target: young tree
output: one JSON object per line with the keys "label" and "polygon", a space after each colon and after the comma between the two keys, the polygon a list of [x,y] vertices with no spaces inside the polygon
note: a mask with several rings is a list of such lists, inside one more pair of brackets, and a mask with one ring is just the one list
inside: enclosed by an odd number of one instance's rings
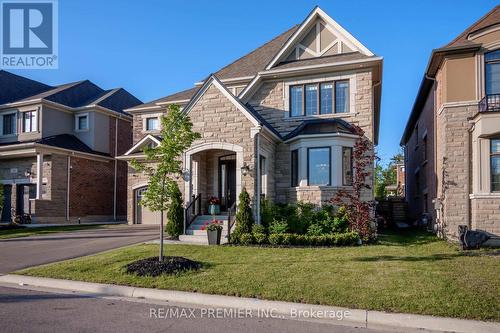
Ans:
{"label": "young tree", "polygon": [[138,171],[143,172],[149,176],[148,187],[143,196],[141,204],[147,207],[152,211],[160,211],[160,246],[159,261],[163,261],[163,242],[164,220],[164,212],[169,210],[172,205],[173,199],[179,189],[176,181],[182,174],[182,162],[180,158],[185,150],[190,147],[194,140],[201,137],[200,134],[192,131],[192,123],[187,115],[182,113],[178,105],[170,105],[166,115],[161,117],[161,128],[160,132],[161,140],[160,144],[154,147],[148,147],[144,149],[145,157],[144,161],[132,160],[132,166]]}
{"label": "young tree", "polygon": [[372,220],[372,209],[374,205],[374,201],[366,201],[362,199],[363,191],[372,189],[367,180],[372,173],[369,171],[373,169],[374,157],[373,145],[364,135],[364,131],[358,126],[353,125],[355,133],[358,137],[356,140],[353,151],[353,163],[354,173],[352,191],[339,190],[334,198],[330,199],[330,202],[338,206],[345,207],[349,222],[350,229],[358,232],[361,238],[366,241],[371,239],[375,236],[375,231],[371,224]]}

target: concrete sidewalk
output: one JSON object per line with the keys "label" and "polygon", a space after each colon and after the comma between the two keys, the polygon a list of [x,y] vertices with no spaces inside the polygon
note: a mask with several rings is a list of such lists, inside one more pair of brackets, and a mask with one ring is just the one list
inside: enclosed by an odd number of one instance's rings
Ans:
{"label": "concrete sidewalk", "polygon": [[94,296],[108,296],[143,299],[155,301],[166,301],[170,303],[187,304],[209,307],[219,309],[242,309],[246,311],[254,311],[258,313],[268,313],[279,315],[283,318],[308,321],[315,321],[337,325],[342,325],[372,329],[381,328],[398,330],[407,329],[454,332],[482,332],[500,333],[500,323],[419,315],[390,313],[326,306],[274,301],[261,300],[257,299],[165,290],[123,286],[75,281],[15,275],[0,276],[0,283],[8,285],[20,285],[25,288],[29,286],[55,289],[67,291],[84,293]]}

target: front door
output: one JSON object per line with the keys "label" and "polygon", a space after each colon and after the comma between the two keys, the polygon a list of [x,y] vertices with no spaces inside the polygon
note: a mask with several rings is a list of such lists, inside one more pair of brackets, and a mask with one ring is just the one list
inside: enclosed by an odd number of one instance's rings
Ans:
{"label": "front door", "polygon": [[36,184],[19,184],[15,187],[17,188],[16,199],[17,203],[16,212],[17,215],[30,214],[30,204],[29,199],[34,199],[36,196]]}
{"label": "front door", "polygon": [[230,157],[223,157],[219,159],[219,189],[221,205],[221,210],[225,211],[232,206],[236,199],[236,164],[235,155],[230,155]]}

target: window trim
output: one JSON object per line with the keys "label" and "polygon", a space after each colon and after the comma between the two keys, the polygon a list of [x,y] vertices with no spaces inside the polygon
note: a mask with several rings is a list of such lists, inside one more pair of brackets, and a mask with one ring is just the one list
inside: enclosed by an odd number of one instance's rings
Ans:
{"label": "window trim", "polygon": [[[85,132],[89,131],[90,128],[89,113],[80,113],[75,115],[75,132]],[[85,117],[86,119],[86,129],[81,129],[79,128],[80,122],[79,124],[79,119]]]}
{"label": "window trim", "polygon": [[[0,129],[1,133],[1,137],[9,137],[16,136],[18,132],[18,112],[14,110],[10,110],[12,111],[5,112],[0,114],[1,118],[1,127]],[[4,126],[4,116],[8,116],[6,115],[14,115],[14,125],[13,132],[8,134],[4,134],[3,130]]]}
{"label": "window trim", "polygon": [[488,141],[490,141],[489,148],[489,157],[490,177],[490,192],[493,193],[500,193],[500,189],[498,190],[493,190],[493,174],[492,163],[493,157],[499,157],[500,159],[500,152],[493,152],[492,146],[494,140],[500,140],[500,137],[493,137]]}
{"label": "window trim", "polygon": [[[354,182],[354,174],[353,151],[353,147],[342,146],[342,171],[342,185],[345,186],[353,186]],[[345,177],[344,179],[345,172],[343,160],[344,156],[344,149],[349,150],[350,150],[350,165],[351,179],[351,183],[349,184],[345,182]]]}
{"label": "window trim", "polygon": [[[350,84],[350,80],[346,79],[342,79],[344,80],[338,80],[334,81],[334,88],[333,99],[334,103],[332,104],[334,108],[333,113],[334,114],[348,114],[350,110],[350,99],[351,91]],[[342,112],[337,112],[337,105],[336,101],[337,93],[336,95],[337,83],[347,82],[347,89],[348,95],[347,93],[348,98],[346,100],[346,110],[348,111]]]}
{"label": "window trim", "polygon": [[[352,90],[351,78],[339,78],[322,81],[306,82],[293,84],[288,84],[288,118],[293,119],[297,119],[303,117],[312,118],[310,117],[341,115],[348,115],[352,113],[351,108],[351,88]],[[324,84],[332,84],[332,108],[331,113],[321,113],[321,86]],[[338,83],[347,83],[348,98],[346,100],[346,112],[337,112],[336,93],[336,88]],[[310,115],[306,114],[306,86],[316,86],[316,113]],[[297,115],[292,115],[292,89],[295,87],[302,87],[302,105],[301,112]]]}
{"label": "window trim", "polygon": [[[21,112],[21,132],[24,133],[35,133],[39,131],[39,121],[38,110],[27,110]],[[28,132],[26,129],[25,115],[27,114],[30,113],[34,114],[35,121],[30,121],[31,128]],[[35,124],[35,126],[32,125]]]}
{"label": "window trim", "polygon": [[[308,147],[307,150],[307,186],[332,186],[332,165],[331,161],[332,155],[332,150],[331,146],[322,146],[318,147]],[[328,160],[329,168],[328,173],[329,179],[328,184],[324,185],[311,185],[310,182],[310,150],[313,149],[328,149]]]}
{"label": "window trim", "polygon": [[[147,132],[156,132],[160,130],[160,117],[156,116],[151,116],[149,117],[145,117],[144,120],[144,130]],[[154,129],[148,129],[148,120],[150,120],[151,119],[156,119],[158,122],[158,127]]]}

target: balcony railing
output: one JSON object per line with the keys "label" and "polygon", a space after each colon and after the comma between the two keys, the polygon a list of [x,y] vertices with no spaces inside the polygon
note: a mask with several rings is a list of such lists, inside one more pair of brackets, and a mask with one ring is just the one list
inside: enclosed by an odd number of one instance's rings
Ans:
{"label": "balcony railing", "polygon": [[484,97],[479,103],[479,112],[496,112],[500,111],[500,94],[489,94]]}

